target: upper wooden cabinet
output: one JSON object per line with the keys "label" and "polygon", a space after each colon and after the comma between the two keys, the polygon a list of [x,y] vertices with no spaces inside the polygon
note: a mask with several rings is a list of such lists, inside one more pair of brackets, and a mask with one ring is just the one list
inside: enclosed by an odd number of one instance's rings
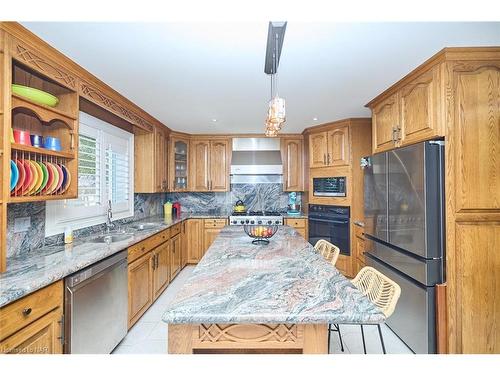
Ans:
{"label": "upper wooden cabinet", "polygon": [[190,145],[190,169],[189,171],[191,191],[229,191],[230,144],[230,139],[192,139]]}
{"label": "upper wooden cabinet", "polygon": [[370,105],[372,112],[373,152],[376,153],[434,138],[444,135],[440,119],[441,98],[440,94],[440,74],[439,65],[418,76],[395,92],[384,99]]}
{"label": "upper wooden cabinet", "polygon": [[170,150],[169,155],[170,155],[169,162],[169,187],[170,191],[177,192],[187,191],[189,184],[189,155],[190,147],[189,139],[184,137],[172,136],[169,143]]}
{"label": "upper wooden cabinet", "polygon": [[350,165],[350,151],[349,126],[339,126],[327,131],[317,132],[311,132],[309,139],[309,154],[310,166],[311,168],[335,166],[345,166]]}
{"label": "upper wooden cabinet", "polygon": [[151,193],[164,192],[168,191],[168,128],[157,126],[152,133],[140,133],[135,135],[134,144],[135,151],[134,154],[135,158],[134,162],[135,174],[135,193]]}
{"label": "upper wooden cabinet", "polygon": [[303,151],[303,138],[281,138],[281,150],[283,166],[283,191],[303,191],[304,189]]}
{"label": "upper wooden cabinet", "polygon": [[327,166],[327,154],[328,150],[327,141],[327,132],[320,132],[309,135],[309,151],[310,155],[309,159],[311,168]]}

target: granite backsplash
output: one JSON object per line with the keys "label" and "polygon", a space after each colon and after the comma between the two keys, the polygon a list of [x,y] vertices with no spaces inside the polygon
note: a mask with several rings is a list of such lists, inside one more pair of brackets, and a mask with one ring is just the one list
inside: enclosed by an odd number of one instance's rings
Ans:
{"label": "granite backsplash", "polygon": [[[183,212],[210,212],[214,210],[222,215],[229,215],[236,201],[242,199],[248,210],[263,210],[286,211],[288,203],[288,193],[282,191],[282,184],[272,183],[265,184],[231,184],[231,192],[219,192],[138,194],[134,194],[134,217],[116,221],[117,223],[134,221],[163,213],[162,205],[168,198],[172,201],[180,201]],[[29,252],[46,245],[59,244],[63,243],[63,233],[45,238],[45,230],[46,202],[41,202],[10,204],[7,217],[7,257],[11,257],[25,252]],[[26,232],[14,233],[14,224],[15,218],[30,217],[30,227]],[[102,232],[105,228],[104,224],[79,229],[74,231],[74,237],[85,236],[89,234]],[[301,203],[301,194],[297,193],[297,203]]]}
{"label": "granite backsplash", "polygon": [[[34,202],[32,203],[24,203],[10,204],[8,209],[7,222],[7,257],[11,257],[24,252],[29,252],[37,248],[48,245],[63,243],[63,233],[45,238],[45,230],[46,202]],[[116,221],[117,224],[141,219],[162,213],[162,206],[166,199],[164,193],[156,194],[134,194],[134,217],[132,217]],[[94,233],[102,232],[105,228],[105,224],[102,224],[76,230],[74,232],[74,237],[85,236],[90,233]],[[14,231],[14,224],[15,218],[30,217],[30,226],[27,231],[16,233]]]}

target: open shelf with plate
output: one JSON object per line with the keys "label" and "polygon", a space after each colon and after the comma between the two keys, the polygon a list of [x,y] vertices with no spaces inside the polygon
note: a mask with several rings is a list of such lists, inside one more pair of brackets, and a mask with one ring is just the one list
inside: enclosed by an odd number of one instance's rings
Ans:
{"label": "open shelf with plate", "polygon": [[[11,91],[11,141],[10,148],[11,170],[9,202],[25,202],[73,198],[77,197],[78,116],[78,94],[56,82],[35,72],[14,60],[12,64],[12,85],[11,90],[21,90],[25,93]],[[53,99],[52,103],[44,102],[44,98]],[[33,98],[25,96],[32,94]],[[35,96],[41,95],[42,99]]]}

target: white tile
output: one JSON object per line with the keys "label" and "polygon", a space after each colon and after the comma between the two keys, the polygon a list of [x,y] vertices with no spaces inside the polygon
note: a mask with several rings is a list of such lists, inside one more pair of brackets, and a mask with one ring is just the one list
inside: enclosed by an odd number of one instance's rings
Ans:
{"label": "white tile", "polygon": [[130,353],[137,354],[168,354],[167,344],[167,340],[145,340],[133,346],[132,347]]}
{"label": "white tile", "polygon": [[167,324],[162,321],[159,321],[147,337],[147,340],[161,340],[165,341],[165,344],[167,342],[168,328],[168,324]]}
{"label": "white tile", "polygon": [[148,322],[138,321],[130,330],[122,341],[120,345],[133,345],[144,340],[150,334],[154,327],[155,327],[156,323],[152,322]]}

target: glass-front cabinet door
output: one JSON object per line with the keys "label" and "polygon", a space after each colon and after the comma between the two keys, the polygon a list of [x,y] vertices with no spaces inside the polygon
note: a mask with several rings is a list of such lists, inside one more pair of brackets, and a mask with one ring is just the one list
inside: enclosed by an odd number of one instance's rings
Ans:
{"label": "glass-front cabinet door", "polygon": [[170,167],[171,174],[170,178],[171,184],[171,191],[186,191],[188,187],[188,177],[189,145],[189,141],[185,139],[178,138],[174,136],[172,139],[172,145],[171,150],[172,154],[170,159],[171,161],[171,169]]}

